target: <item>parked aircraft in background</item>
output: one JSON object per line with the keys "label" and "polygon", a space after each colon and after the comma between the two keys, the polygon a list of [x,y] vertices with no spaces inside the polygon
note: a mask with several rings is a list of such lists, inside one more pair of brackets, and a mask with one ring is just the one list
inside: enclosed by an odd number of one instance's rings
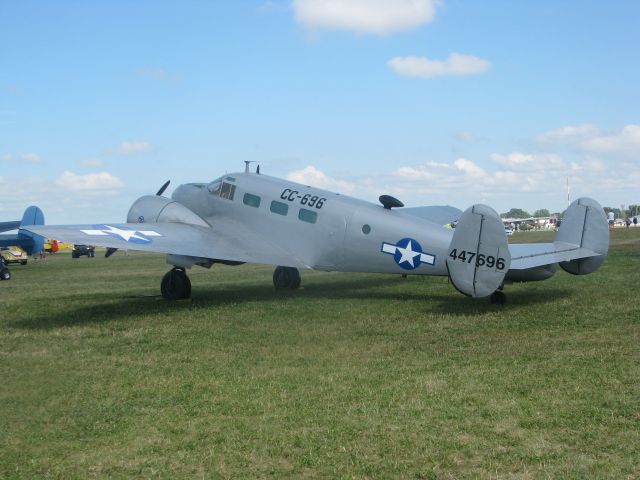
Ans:
{"label": "parked aircraft in background", "polygon": [[17,234],[6,234],[0,235],[0,247],[18,246],[30,255],[36,254],[43,250],[44,240],[43,238],[23,229],[26,227],[34,225],[44,225],[44,215],[41,209],[36,206],[30,206],[25,210],[22,220],[0,222],[0,232],[5,232],[20,229]]}
{"label": "parked aircraft in background", "polygon": [[[166,262],[174,267],[162,278],[161,291],[166,299],[181,299],[190,297],[192,287],[185,270],[195,265],[209,268],[216,263],[236,265],[246,262],[275,265],[273,281],[276,288],[297,288],[301,284],[299,269],[448,276],[461,293],[474,297],[490,297],[493,303],[505,303],[503,287],[507,283],[543,280],[553,276],[558,265],[569,273],[579,275],[594,272],[604,260],[608,251],[609,235],[604,211],[596,201],[585,197],[574,201],[568,209],[554,243],[509,245],[502,220],[494,210],[484,204],[473,205],[463,213],[451,207],[402,208],[402,202],[388,195],[380,195],[380,205],[261,174],[249,172],[248,165],[244,173],[229,174],[207,183],[190,183],[179,186],[170,199],[162,195],[169,181],[154,195],[143,196],[132,204],[125,223],[64,226],[22,226],[22,230],[73,243],[107,246],[107,256],[120,248],[166,253]],[[442,226],[458,218],[455,230]]]}

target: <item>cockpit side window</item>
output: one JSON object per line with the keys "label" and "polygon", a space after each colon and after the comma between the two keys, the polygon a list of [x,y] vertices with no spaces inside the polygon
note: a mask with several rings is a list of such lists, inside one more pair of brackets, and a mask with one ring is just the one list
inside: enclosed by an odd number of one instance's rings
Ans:
{"label": "cockpit side window", "polygon": [[236,187],[235,185],[229,183],[223,182],[222,185],[220,192],[220,197],[226,199],[233,200],[234,198]]}
{"label": "cockpit side window", "polygon": [[236,186],[234,184],[222,181],[221,178],[210,183],[207,187],[208,191],[213,195],[230,200],[233,200],[234,198]]}

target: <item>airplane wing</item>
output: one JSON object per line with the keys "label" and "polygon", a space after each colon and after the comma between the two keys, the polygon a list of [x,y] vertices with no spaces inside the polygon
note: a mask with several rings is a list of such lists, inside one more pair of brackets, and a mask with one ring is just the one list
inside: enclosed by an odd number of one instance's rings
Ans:
{"label": "airplane wing", "polygon": [[602,254],[587,248],[580,247],[580,245],[564,242],[557,241],[553,243],[510,244],[509,249],[511,256],[511,260],[510,269],[520,270],[574,260],[577,259],[598,256]]}
{"label": "airplane wing", "polygon": [[463,212],[459,209],[448,205],[443,205],[441,206],[432,206],[406,207],[397,209],[397,211],[433,222],[439,225],[444,225],[450,223],[459,219]]}
{"label": "airplane wing", "polygon": [[302,261],[280,247],[266,242],[264,238],[238,222],[228,222],[215,228],[181,223],[136,223],[58,226],[28,226],[24,229],[42,236],[76,244],[86,244],[113,248],[145,251],[211,259],[274,265],[301,268],[311,268]]}

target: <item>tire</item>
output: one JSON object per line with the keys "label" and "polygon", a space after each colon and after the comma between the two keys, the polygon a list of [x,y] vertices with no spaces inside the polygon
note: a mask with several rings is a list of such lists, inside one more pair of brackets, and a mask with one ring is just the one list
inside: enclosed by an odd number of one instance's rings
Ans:
{"label": "tire", "polygon": [[490,302],[491,304],[504,305],[506,304],[506,295],[501,291],[498,290],[491,294],[490,298]]}
{"label": "tire", "polygon": [[184,270],[175,268],[165,274],[161,282],[161,293],[163,297],[168,300],[178,300],[190,298],[191,294],[191,283]]}
{"label": "tire", "polygon": [[23,265],[27,265],[27,260],[24,260],[20,261],[20,264]]}
{"label": "tire", "polygon": [[273,276],[273,280],[274,286],[276,290],[289,289],[296,289],[300,287],[301,282],[301,278],[299,272],[296,268],[288,267],[282,267],[280,266],[275,269]]}
{"label": "tire", "polygon": [[0,272],[0,279],[3,280],[10,280],[11,278],[11,274],[9,270],[5,268],[1,271]]}
{"label": "tire", "polygon": [[72,253],[72,258],[77,259],[75,258],[79,258],[79,255],[77,253],[73,252]]}

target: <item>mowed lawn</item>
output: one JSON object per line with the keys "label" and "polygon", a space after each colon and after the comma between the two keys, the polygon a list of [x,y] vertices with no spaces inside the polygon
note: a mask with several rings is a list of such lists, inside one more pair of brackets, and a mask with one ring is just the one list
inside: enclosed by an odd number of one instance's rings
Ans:
{"label": "mowed lawn", "polygon": [[[560,271],[549,281],[507,287],[508,304],[502,307],[463,297],[443,278],[302,272],[303,289],[291,292],[275,292],[271,283],[272,268],[257,266],[195,268],[191,272],[193,301],[170,303],[158,297],[160,277],[169,269],[162,256],[139,254],[73,259],[65,252],[28,265],[12,267],[13,280],[0,283],[0,478],[413,478],[640,478],[640,228],[613,231],[610,255],[598,273],[578,278]],[[515,234],[512,241],[549,241],[550,233]]]}

